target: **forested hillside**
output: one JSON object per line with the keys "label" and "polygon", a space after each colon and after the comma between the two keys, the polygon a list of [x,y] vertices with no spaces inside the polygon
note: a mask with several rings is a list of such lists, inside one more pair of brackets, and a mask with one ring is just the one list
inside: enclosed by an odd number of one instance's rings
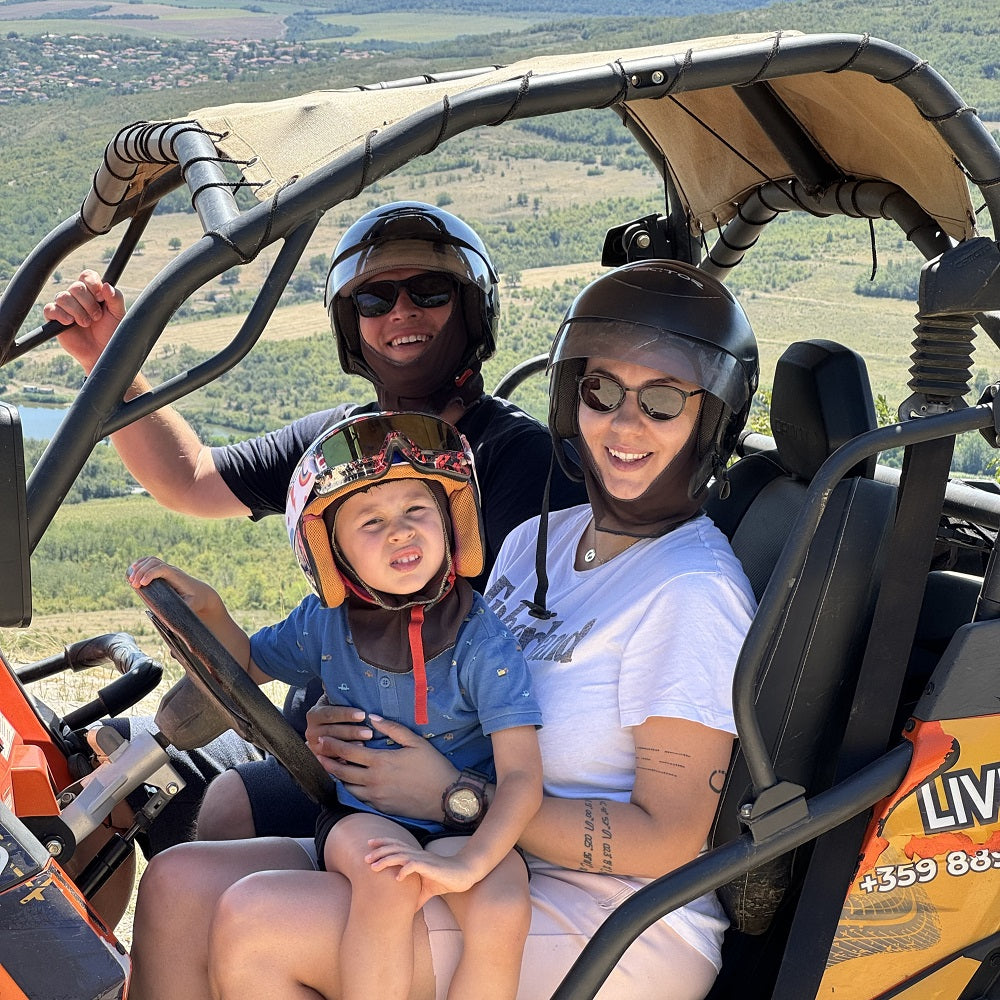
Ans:
{"label": "forested hillside", "polygon": [[[937,0],[932,5],[893,0],[875,6],[860,0],[811,0],[746,10],[666,18],[651,15],[648,5],[635,17],[558,19],[513,32],[461,36],[449,41],[417,45],[310,41],[289,48],[278,42],[254,42],[223,59],[219,46],[207,41],[88,37],[77,32],[58,34],[58,22],[45,22],[46,37],[19,32],[0,40],[0,58],[11,81],[22,71],[25,85],[6,99],[0,119],[0,184],[0,228],[6,236],[0,251],[0,281],[5,280],[41,234],[71,214],[83,199],[102,150],[120,127],[136,120],[179,117],[196,108],[225,102],[269,100],[312,90],[395,79],[448,68],[510,62],[531,53],[645,44],[709,35],[776,30],[867,32],[894,42],[926,58],[987,118],[1000,119],[1000,28],[993,0]],[[590,157],[629,156],[629,139],[620,129],[594,136],[579,120],[568,125],[560,118],[559,144],[538,139],[538,125],[511,124],[505,149],[512,156],[579,157],[584,149]],[[440,157],[454,157],[455,143],[428,158],[425,169],[440,169]],[[100,22],[87,22],[87,31],[99,31]]]}

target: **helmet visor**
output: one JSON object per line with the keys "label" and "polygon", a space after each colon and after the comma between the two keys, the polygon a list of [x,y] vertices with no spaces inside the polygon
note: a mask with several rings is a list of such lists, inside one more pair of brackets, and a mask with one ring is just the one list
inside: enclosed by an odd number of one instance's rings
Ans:
{"label": "helmet visor", "polygon": [[369,415],[318,439],[311,449],[311,458],[315,468],[314,492],[321,498],[354,483],[381,478],[395,462],[406,462],[417,470],[442,475],[457,481],[469,481],[472,477],[472,456],[462,435],[447,423],[430,416],[414,413]]}
{"label": "helmet visor", "polygon": [[748,401],[748,375],[734,356],[712,345],[663,329],[636,323],[582,318],[567,320],[560,329],[553,344],[549,367],[566,360],[600,357],[645,367],[675,378],[693,383],[718,398],[733,411],[739,412]]}

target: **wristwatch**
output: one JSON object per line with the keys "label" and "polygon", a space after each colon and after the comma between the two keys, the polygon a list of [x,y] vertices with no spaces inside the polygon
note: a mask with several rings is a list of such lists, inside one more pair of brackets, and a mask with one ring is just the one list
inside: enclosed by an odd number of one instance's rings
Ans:
{"label": "wristwatch", "polygon": [[484,815],[488,806],[486,788],[488,777],[472,769],[464,769],[457,780],[445,790],[442,799],[442,808],[446,827],[459,830],[472,830],[476,828]]}

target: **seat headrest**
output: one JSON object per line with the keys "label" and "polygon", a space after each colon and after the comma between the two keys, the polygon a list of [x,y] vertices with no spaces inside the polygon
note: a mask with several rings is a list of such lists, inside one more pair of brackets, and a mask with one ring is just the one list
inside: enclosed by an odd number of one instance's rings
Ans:
{"label": "seat headrest", "polygon": [[[771,429],[782,464],[791,475],[810,480],[829,455],[850,439],[877,426],[874,402],[866,366],[862,357],[851,349],[831,341],[818,339],[792,343],[784,352],[777,363],[773,382],[770,412]],[[851,474],[872,478],[875,472],[876,456],[851,469]]]}

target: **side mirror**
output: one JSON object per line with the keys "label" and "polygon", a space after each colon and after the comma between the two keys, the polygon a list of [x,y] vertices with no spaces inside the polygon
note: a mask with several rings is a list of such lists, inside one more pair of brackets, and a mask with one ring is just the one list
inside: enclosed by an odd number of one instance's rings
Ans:
{"label": "side mirror", "polygon": [[19,414],[15,406],[0,401],[0,511],[4,512],[0,518],[0,627],[26,627],[30,622],[32,613],[30,569],[23,441]]}

